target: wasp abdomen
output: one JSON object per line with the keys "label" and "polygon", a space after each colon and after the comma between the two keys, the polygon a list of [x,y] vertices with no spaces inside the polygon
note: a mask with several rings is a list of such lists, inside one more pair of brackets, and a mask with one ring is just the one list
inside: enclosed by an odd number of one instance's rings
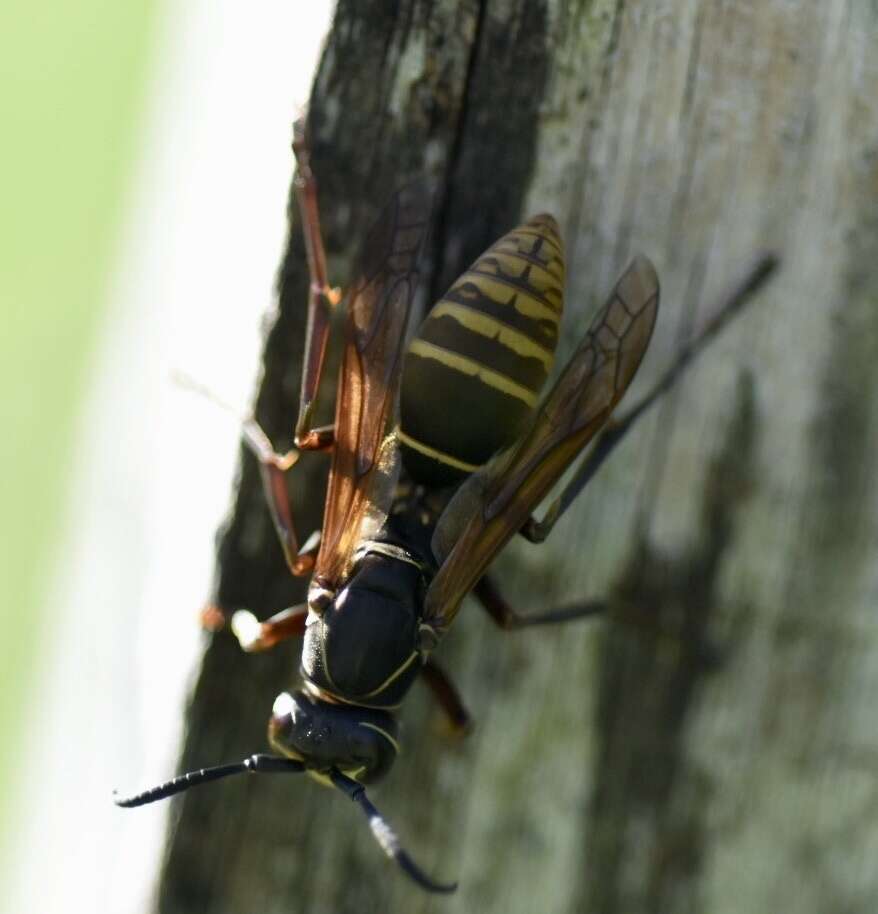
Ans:
{"label": "wasp abdomen", "polygon": [[432,486],[447,485],[463,478],[516,438],[527,416],[538,402],[540,392],[552,366],[563,302],[564,262],[562,242],[553,216],[539,215],[501,238],[472,264],[431,311],[406,353],[402,377],[400,442],[405,466],[415,481]]}

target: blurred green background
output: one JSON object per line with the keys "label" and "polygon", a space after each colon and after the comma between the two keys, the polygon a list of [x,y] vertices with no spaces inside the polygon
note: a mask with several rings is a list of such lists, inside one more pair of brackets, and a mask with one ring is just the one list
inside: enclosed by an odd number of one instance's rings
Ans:
{"label": "blurred green background", "polygon": [[144,910],[161,851],[166,809],[126,816],[111,804],[111,790],[167,777],[174,767],[187,683],[201,637],[197,611],[210,590],[214,534],[228,506],[239,447],[237,422],[171,383],[177,370],[195,376],[240,410],[246,409],[258,370],[261,323],[273,305],[274,276],[283,246],[292,158],[290,124],[305,100],[332,8],[327,0],[303,7],[281,2],[249,7],[232,0],[106,2],[102,0],[35,6],[17,0],[0,8],[0,201],[0,290],[5,330],[0,336],[0,475],[2,490],[0,688],[0,912],[100,910],[120,914]]}
{"label": "blurred green background", "polygon": [[0,547],[0,600],[4,625],[0,646],[3,684],[0,693],[0,816],[4,851],[16,832],[10,817],[10,779],[24,717],[35,710],[28,706],[28,694],[41,635],[53,623],[44,605],[68,501],[70,447],[107,298],[107,282],[134,165],[150,55],[153,51],[160,4],[151,0],[83,0],[38,4],[13,0],[0,6],[0,122],[3,132],[0,200],[0,299],[5,327],[0,337],[0,397],[3,434],[0,438],[0,478],[3,487]]}

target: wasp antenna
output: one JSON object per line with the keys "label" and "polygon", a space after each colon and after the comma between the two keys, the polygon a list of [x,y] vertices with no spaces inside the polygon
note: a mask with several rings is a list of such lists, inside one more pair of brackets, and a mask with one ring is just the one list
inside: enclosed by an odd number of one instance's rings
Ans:
{"label": "wasp antenna", "polygon": [[244,773],[296,773],[304,770],[304,763],[297,760],[265,754],[254,754],[241,762],[201,769],[183,774],[169,781],[130,797],[118,798],[114,790],[114,802],[118,807],[129,808],[141,806],[172,796],[194,787],[233,775]]}
{"label": "wasp antenna", "polygon": [[188,392],[196,394],[204,398],[226,413],[230,414],[240,422],[246,421],[246,416],[242,415],[240,411],[223,399],[214,391],[187,373],[179,369],[174,369],[171,373],[171,380],[174,385]]}
{"label": "wasp antenna", "polygon": [[424,890],[436,893],[450,893],[456,891],[457,883],[444,884],[435,882],[427,876],[402,847],[398,837],[390,825],[368,798],[363,785],[344,775],[335,768],[328,773],[335,787],[357,803],[367,817],[372,834],[386,855],[394,860],[407,875]]}

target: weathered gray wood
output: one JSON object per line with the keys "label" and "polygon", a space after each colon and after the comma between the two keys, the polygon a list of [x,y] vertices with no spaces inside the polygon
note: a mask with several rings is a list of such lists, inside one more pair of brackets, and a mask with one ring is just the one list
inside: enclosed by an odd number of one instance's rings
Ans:
{"label": "weathered gray wood", "polygon": [[[689,0],[456,0],[341,3],[313,94],[314,155],[334,280],[342,283],[365,226],[401,176],[427,170],[444,181],[431,267],[434,294],[523,213],[556,212],[566,237],[569,279],[563,357],[630,252],[641,248],[656,261],[663,284],[662,314],[638,387],[657,375],[682,336],[765,248],[783,255],[782,274],[620,450],[542,548],[515,542],[496,566],[521,610],[612,592],[626,608],[605,623],[500,635],[471,605],[440,650],[477,719],[477,731],[461,746],[441,740],[436,712],[418,688],[404,711],[405,753],[376,798],[429,871],[461,879],[457,897],[436,901],[421,895],[384,863],[346,800],[303,781],[228,782],[188,794],[181,800],[157,899],[161,912],[532,911],[611,912],[874,911],[878,901],[875,708],[878,503],[872,472],[878,459],[878,57],[878,8],[867,0],[708,2]],[[274,694],[296,676],[296,645],[259,657],[243,657],[227,634],[212,638],[190,708],[182,767],[238,758],[264,745],[264,726]],[[218,590],[222,602],[266,613],[300,599],[303,588],[287,577],[248,457],[233,518],[220,543]],[[296,216],[282,273],[280,310],[267,342],[258,416],[280,447],[288,443],[295,411],[307,279]],[[306,526],[320,523],[322,460],[297,467],[292,486]]]}

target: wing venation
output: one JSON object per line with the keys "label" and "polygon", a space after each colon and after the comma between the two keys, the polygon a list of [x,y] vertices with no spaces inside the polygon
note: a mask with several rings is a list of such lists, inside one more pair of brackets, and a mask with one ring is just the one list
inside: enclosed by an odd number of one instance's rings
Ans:
{"label": "wing venation", "polygon": [[357,276],[348,298],[344,353],[336,397],[335,442],[325,508],[320,551],[315,564],[315,577],[332,589],[345,577],[365,521],[386,511],[396,475],[395,445],[388,432],[395,408],[407,320],[417,280],[417,264],[429,231],[430,193],[427,183],[419,182],[402,187],[390,201],[365,240],[358,262]]}

